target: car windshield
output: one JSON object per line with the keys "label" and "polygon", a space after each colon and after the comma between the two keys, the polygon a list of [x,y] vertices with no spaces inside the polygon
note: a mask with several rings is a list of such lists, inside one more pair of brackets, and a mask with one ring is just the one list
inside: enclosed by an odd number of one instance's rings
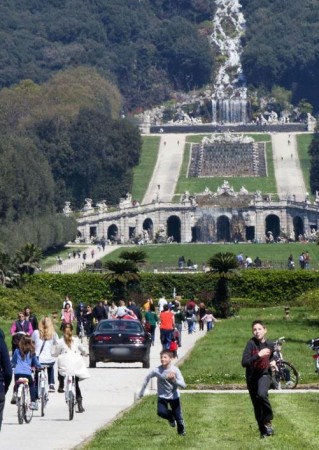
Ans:
{"label": "car windshield", "polygon": [[138,322],[118,320],[113,320],[115,321],[104,321],[100,322],[99,327],[98,325],[97,331],[126,331],[142,333],[143,331],[141,324]]}

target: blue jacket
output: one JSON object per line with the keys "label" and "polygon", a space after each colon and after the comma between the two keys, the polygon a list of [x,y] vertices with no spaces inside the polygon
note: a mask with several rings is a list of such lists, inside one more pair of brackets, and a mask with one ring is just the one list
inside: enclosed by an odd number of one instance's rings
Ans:
{"label": "blue jacket", "polygon": [[36,355],[31,355],[30,353],[26,354],[24,360],[22,357],[19,349],[16,349],[12,357],[12,362],[11,360],[12,365],[15,369],[15,373],[17,374],[24,375],[32,375],[32,371],[31,368],[34,367],[38,368],[42,368],[41,364],[40,364]]}
{"label": "blue jacket", "polygon": [[11,382],[12,378],[12,368],[11,366],[9,354],[7,346],[4,340],[4,336],[2,332],[0,335],[0,392],[7,392]]}

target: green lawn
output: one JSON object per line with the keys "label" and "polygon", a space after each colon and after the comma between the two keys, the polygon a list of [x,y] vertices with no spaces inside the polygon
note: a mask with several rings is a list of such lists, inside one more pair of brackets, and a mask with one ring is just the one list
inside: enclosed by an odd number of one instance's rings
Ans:
{"label": "green lawn", "polygon": [[152,176],[155,165],[157,160],[160,138],[159,136],[143,136],[143,144],[141,153],[140,162],[138,166],[134,168],[133,179],[132,196],[134,200],[142,201],[147,189]]}
{"label": "green lawn", "polygon": [[299,160],[307,190],[309,194],[311,193],[310,184],[310,158],[308,153],[308,149],[313,137],[313,135],[309,134],[305,135],[297,135],[297,141]]}
{"label": "green lawn", "polygon": [[183,161],[175,191],[174,201],[179,201],[180,195],[187,190],[192,193],[198,193],[203,192],[206,187],[213,191],[217,190],[218,186],[222,185],[225,178],[229,180],[235,191],[238,192],[243,185],[250,192],[254,192],[257,188],[265,193],[277,193],[274,171],[271,142],[269,135],[261,134],[252,134],[251,136],[257,141],[266,142],[267,165],[268,169],[268,176],[266,177],[216,177],[198,178],[194,177],[188,178],[187,173],[191,149],[191,143],[200,143],[204,135],[188,136],[185,148]]}
{"label": "green lawn", "polygon": [[211,333],[206,333],[204,337],[194,348],[189,359],[183,364],[183,374],[188,385],[192,388],[199,388],[203,386],[238,384],[245,384],[244,371],[240,365],[243,349],[251,334],[251,324],[253,320],[257,319],[266,321],[268,331],[268,338],[274,340],[282,336],[286,338],[283,348],[284,359],[293,364],[300,376],[299,385],[306,384],[319,383],[319,376],[315,372],[314,361],[312,357],[312,351],[307,345],[308,341],[319,336],[319,317],[309,309],[301,307],[290,307],[290,320],[284,320],[284,306],[268,308],[243,308],[239,311],[238,316],[218,322]]}
{"label": "green lawn", "polygon": [[186,436],[178,436],[175,430],[156,415],[156,396],[149,396],[141,401],[132,409],[116,420],[113,425],[97,433],[94,439],[82,448],[93,450],[109,448],[113,450],[122,450],[128,448],[132,450],[146,450],[159,449],[164,450],[179,449],[258,450],[262,448],[281,450],[298,450],[302,449],[313,450],[318,449],[318,440],[316,427],[318,411],[319,394],[300,394],[270,395],[275,417],[273,422],[276,434],[266,439],[260,440],[248,394],[182,394],[182,405],[186,428]]}
{"label": "green lawn", "polygon": [[[298,267],[298,257],[302,251],[308,250],[312,261],[313,267],[318,267],[319,263],[319,246],[313,243],[304,244],[299,243],[281,244],[249,244],[245,243],[235,244],[162,244],[145,245],[142,249],[148,254],[148,262],[143,270],[149,270],[153,268],[176,268],[177,264],[178,258],[183,255],[186,261],[190,258],[193,263],[198,263],[200,269],[202,263],[207,261],[213,255],[219,252],[231,252],[235,254],[242,252],[246,255],[249,255],[254,260],[257,255],[264,261],[271,261],[279,267],[286,268],[288,256],[292,253],[295,259],[296,267]],[[103,261],[116,259],[124,248],[121,248],[104,257]],[[137,248],[126,248],[132,250]]]}

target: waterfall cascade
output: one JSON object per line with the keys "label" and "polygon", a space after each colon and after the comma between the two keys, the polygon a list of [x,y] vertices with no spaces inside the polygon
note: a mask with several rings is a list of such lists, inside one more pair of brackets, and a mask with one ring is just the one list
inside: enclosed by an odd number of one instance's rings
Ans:
{"label": "waterfall cascade", "polygon": [[221,57],[222,61],[218,69],[213,89],[212,100],[212,123],[246,123],[249,121],[248,112],[248,105],[246,84],[240,60],[241,52],[242,54],[241,38],[245,29],[245,20],[241,10],[241,5],[239,0],[215,0],[217,7],[213,23],[213,32],[211,36],[211,42],[216,48]]}

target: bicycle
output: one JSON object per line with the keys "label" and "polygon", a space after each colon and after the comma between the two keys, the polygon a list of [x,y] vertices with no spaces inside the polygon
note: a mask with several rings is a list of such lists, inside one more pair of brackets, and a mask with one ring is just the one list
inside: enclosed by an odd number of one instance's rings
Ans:
{"label": "bicycle", "polygon": [[319,374],[319,338],[315,338],[310,341],[309,345],[312,350],[316,352],[316,353],[312,355],[312,356],[315,361],[315,372]]}
{"label": "bicycle", "polygon": [[281,337],[275,341],[274,346],[274,359],[276,363],[276,366],[272,373],[273,387],[278,390],[283,389],[292,389],[296,388],[299,379],[299,375],[297,371],[294,366],[290,363],[284,360],[281,352],[282,346],[285,341],[285,337]]}
{"label": "bicycle", "polygon": [[49,399],[49,389],[47,372],[47,368],[48,366],[42,364],[42,369],[39,370],[38,377],[38,397],[40,401],[41,408],[40,409],[41,415],[43,418],[44,414],[45,408]]}
{"label": "bicycle", "polygon": [[33,411],[31,408],[31,401],[29,385],[29,380],[26,378],[19,378],[16,382],[18,386],[16,398],[17,409],[18,413],[18,423],[23,425],[23,421],[30,423],[32,419],[33,415]]}
{"label": "bicycle", "polygon": [[74,411],[76,403],[75,386],[75,376],[70,374],[65,376],[65,400],[67,404],[68,408],[69,416],[69,420],[73,420],[74,415]]}

